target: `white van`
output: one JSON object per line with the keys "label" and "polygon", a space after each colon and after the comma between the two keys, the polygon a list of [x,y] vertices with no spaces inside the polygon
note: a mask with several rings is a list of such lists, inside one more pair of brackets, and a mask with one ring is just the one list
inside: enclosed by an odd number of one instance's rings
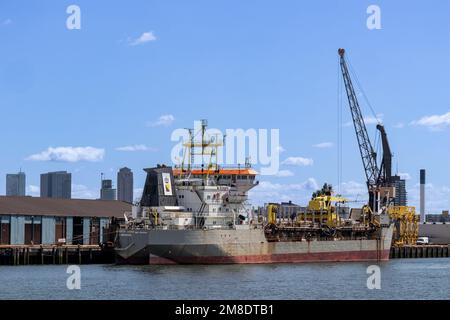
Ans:
{"label": "white van", "polygon": [[416,244],[418,245],[422,245],[429,244],[429,238],[427,237],[419,237],[417,240]]}

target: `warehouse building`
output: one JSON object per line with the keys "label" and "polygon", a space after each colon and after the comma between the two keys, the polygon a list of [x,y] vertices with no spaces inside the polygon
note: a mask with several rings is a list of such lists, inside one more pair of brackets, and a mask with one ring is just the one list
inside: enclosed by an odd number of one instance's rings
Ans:
{"label": "warehouse building", "polygon": [[131,211],[131,204],[117,201],[74,199],[60,199],[29,197],[18,197],[0,196],[0,244],[22,245],[63,243],[68,244],[98,244],[103,242],[104,236],[112,222],[124,218],[124,214],[128,215]]}

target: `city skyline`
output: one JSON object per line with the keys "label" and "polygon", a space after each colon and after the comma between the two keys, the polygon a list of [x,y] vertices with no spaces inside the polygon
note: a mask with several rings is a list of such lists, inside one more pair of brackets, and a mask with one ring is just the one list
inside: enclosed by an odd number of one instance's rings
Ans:
{"label": "city skyline", "polygon": [[[248,3],[232,2],[180,4],[176,6],[137,0],[132,8],[116,3],[79,1],[82,17],[81,30],[68,30],[65,24],[67,16],[64,4],[27,4],[28,10],[20,10],[12,3],[2,4],[0,31],[4,48],[1,52],[0,105],[5,114],[0,121],[4,134],[10,136],[0,144],[7,154],[0,161],[1,177],[22,167],[27,174],[26,194],[39,195],[39,173],[66,170],[73,174],[72,198],[100,198],[98,178],[102,171],[111,179],[121,167],[128,166],[134,173],[134,198],[139,196],[145,181],[145,168],[161,163],[170,164],[171,133],[178,128],[192,127],[194,120],[208,119],[211,126],[224,130],[228,128],[280,129],[280,169],[278,175],[257,177],[261,184],[250,193],[251,204],[259,205],[266,201],[290,201],[305,205],[312,192],[327,182],[342,190],[345,196],[361,201],[367,194],[363,170],[345,97],[342,104],[342,131],[343,177],[341,186],[337,186],[338,122],[338,47],[346,48],[349,59],[378,117],[385,125],[394,155],[393,171],[405,178],[409,204],[418,206],[420,168],[428,169],[427,209],[436,212],[450,208],[450,178],[443,169],[450,154],[448,90],[450,70],[448,37],[450,28],[445,12],[450,10],[450,3],[437,1],[432,13],[425,3],[378,1],[382,22],[381,30],[369,30],[366,26],[368,1],[346,3],[322,1],[303,4],[288,0],[283,6],[263,0],[256,6]],[[370,137],[374,137],[376,120],[370,109],[363,106]],[[0,194],[6,193],[4,180],[0,184]],[[105,16],[103,5],[111,9]]]}
{"label": "city skyline", "polygon": [[[128,167],[122,167],[117,172],[116,189],[113,188],[113,179],[104,179],[102,174],[102,178],[99,195],[96,199],[113,200],[118,200],[133,203],[133,173]],[[22,171],[15,173],[7,173],[5,177],[6,187],[5,186],[6,193],[3,195],[10,196],[24,196],[47,197],[52,197],[44,195],[52,192],[45,190],[51,175],[60,174],[68,175],[71,182],[72,177],[72,173],[65,171],[58,171],[42,173],[40,175],[40,181],[45,183],[35,187],[40,189],[32,192],[26,191],[26,173]],[[130,200],[130,183],[131,185],[131,201],[124,200],[120,200],[118,194],[119,180],[121,172],[129,175],[124,177],[125,179],[123,189],[124,194],[123,197]],[[103,189],[108,189],[105,193],[101,193]],[[70,197],[67,198],[72,198],[72,192],[70,189]],[[91,199],[89,196],[84,199]],[[70,184],[71,188],[74,186]]]}

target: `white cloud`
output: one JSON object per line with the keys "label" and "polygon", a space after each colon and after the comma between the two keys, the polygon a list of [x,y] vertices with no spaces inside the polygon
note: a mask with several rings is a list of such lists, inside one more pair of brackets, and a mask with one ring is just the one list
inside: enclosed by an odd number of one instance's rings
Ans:
{"label": "white cloud", "polygon": [[334,146],[335,145],[331,142],[322,142],[324,143],[320,143],[313,145],[313,147],[318,148],[330,148]]}
{"label": "white cloud", "polygon": [[90,190],[87,186],[80,184],[72,184],[72,198],[77,199],[98,199],[99,197],[99,191]]}
{"label": "white cloud", "polygon": [[147,125],[151,127],[162,126],[168,126],[172,124],[175,120],[175,118],[174,116],[170,114],[165,114],[167,115],[161,115],[158,119],[157,121],[152,122],[148,122]]}
{"label": "white cloud", "polygon": [[[267,181],[263,181],[256,187],[249,192],[250,201],[255,205],[262,205],[269,202],[284,202],[291,201],[302,206],[307,206],[309,201],[311,200],[312,193],[322,188],[323,183],[319,184],[314,178],[310,178],[302,183],[296,184],[286,184],[274,183]],[[367,187],[365,184],[354,181],[349,181],[341,184],[340,192],[341,196],[347,198],[351,201],[358,201],[349,203],[350,206],[361,207],[363,203],[367,202],[368,195],[367,192]],[[336,194],[338,193],[338,188],[334,185],[333,188]]]}
{"label": "white cloud", "polygon": [[260,182],[258,186],[251,190],[250,189],[249,196],[250,200],[253,205],[264,205],[264,203],[273,202],[283,202],[292,201],[295,203],[305,206],[310,199],[313,192],[319,189],[317,181],[313,178],[310,178],[302,183],[296,184],[286,184],[274,183],[267,181]]}
{"label": "white cloud", "polygon": [[288,157],[287,159],[282,162],[282,164],[288,165],[301,166],[309,166],[313,165],[314,162],[313,159],[300,157]]}
{"label": "white cloud", "polygon": [[149,42],[154,41],[157,39],[152,30],[148,32],[145,32],[141,34],[141,36],[136,39],[131,39],[128,43],[132,46],[140,45]]}
{"label": "white cloud", "polygon": [[397,129],[401,129],[405,127],[405,124],[402,122],[398,122],[400,123],[395,124],[393,127]]}
{"label": "white cloud", "polygon": [[316,191],[315,190],[319,189],[319,186],[317,182],[314,178],[309,178],[304,182],[299,185],[294,185],[294,190],[297,186],[298,190]]}
{"label": "white cloud", "polygon": [[39,196],[40,194],[40,187],[38,186],[33,185],[29,185],[28,187],[27,185],[27,194],[33,196]]}
{"label": "white cloud", "polygon": [[103,158],[106,150],[87,146],[89,147],[55,147],[57,148],[49,147],[48,149],[36,154],[34,154],[26,158],[26,160],[37,161],[52,161],[71,162],[86,161],[95,162],[103,160]]}
{"label": "white cloud", "polygon": [[129,152],[140,151],[157,151],[157,149],[150,147],[147,146],[143,144],[134,144],[136,145],[131,145],[119,147],[118,147],[114,150],[121,151]]}
{"label": "white cloud", "polygon": [[411,179],[411,175],[408,173],[398,173],[398,176],[400,176],[400,178],[405,180],[409,180]]}
{"label": "white cloud", "polygon": [[[450,210],[450,186],[438,186],[430,183],[425,186],[425,201],[426,199],[425,212],[427,214],[441,214],[443,210]],[[408,198],[408,205],[416,207],[416,212],[419,213],[420,193],[420,184],[418,183],[413,186],[414,187],[407,188]]]}
{"label": "white cloud", "polygon": [[143,188],[135,188],[133,192],[134,194],[134,201],[140,201],[142,196],[143,190]]}
{"label": "white cloud", "polygon": [[[384,114],[377,114],[376,117],[371,116],[367,116],[363,117],[363,119],[366,125],[368,125],[382,123],[382,120],[384,116]],[[353,121],[345,122],[343,126],[347,127],[353,125]]]}
{"label": "white cloud", "polygon": [[275,176],[278,177],[287,177],[294,176],[294,173],[292,171],[288,170],[279,170]]}
{"label": "white cloud", "polygon": [[370,116],[364,117],[363,119],[366,125],[369,124],[377,124],[382,122],[383,114],[377,114],[376,117]]}
{"label": "white cloud", "polygon": [[[368,198],[367,197],[367,193],[368,193],[366,185],[358,182],[352,181],[347,181],[349,182],[345,182],[341,183],[340,192],[343,197],[352,198],[350,199],[355,199],[355,198],[359,200]],[[339,189],[335,189],[336,193]]]}
{"label": "white cloud", "polygon": [[437,115],[425,116],[418,120],[410,122],[411,125],[428,127],[429,129],[434,130],[441,130],[447,126],[448,125],[450,125],[450,111],[446,113],[441,115]]}
{"label": "white cloud", "polygon": [[278,153],[282,153],[286,151],[285,147],[284,149],[280,144],[277,148]]}
{"label": "white cloud", "polygon": [[[256,187],[249,192],[249,197],[252,204],[257,205],[263,205],[269,202],[284,202],[291,201],[302,206],[306,206],[311,198],[312,193],[321,187],[314,178],[311,178],[299,184],[286,184],[274,183],[267,181],[263,181]],[[439,214],[444,210],[450,210],[450,186],[443,185],[438,186],[429,182],[426,186],[426,214]],[[368,201],[367,187],[364,183],[360,183],[355,181],[349,181],[341,184],[340,192],[342,196],[352,201],[349,205],[353,207],[360,207]],[[408,206],[416,206],[417,214],[419,212],[420,186],[418,182],[409,188],[407,183]],[[335,192],[338,193],[338,188],[334,187]]]}

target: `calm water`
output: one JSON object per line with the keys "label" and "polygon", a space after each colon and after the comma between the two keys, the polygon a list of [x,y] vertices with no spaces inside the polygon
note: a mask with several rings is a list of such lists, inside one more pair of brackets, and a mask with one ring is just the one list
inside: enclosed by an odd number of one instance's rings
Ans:
{"label": "calm water", "polygon": [[394,260],[381,264],[381,290],[368,290],[366,284],[367,278],[366,269],[369,264],[359,263],[280,265],[238,265],[216,266],[131,266],[87,265],[81,266],[81,290],[68,290],[66,286],[66,266],[20,266],[16,267],[0,266],[0,299],[450,299],[450,259],[410,259],[406,260]]}

